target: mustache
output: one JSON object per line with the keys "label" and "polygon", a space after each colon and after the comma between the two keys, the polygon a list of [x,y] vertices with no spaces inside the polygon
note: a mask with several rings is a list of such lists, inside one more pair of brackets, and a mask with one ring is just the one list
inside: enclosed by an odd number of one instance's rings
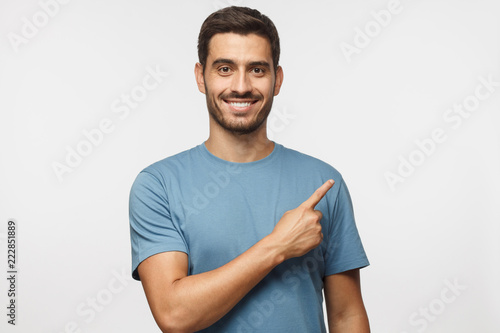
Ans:
{"label": "mustache", "polygon": [[263,98],[259,95],[255,95],[250,92],[247,92],[243,94],[234,93],[230,93],[225,95],[221,95],[221,98],[226,100],[229,99],[245,99],[260,100]]}

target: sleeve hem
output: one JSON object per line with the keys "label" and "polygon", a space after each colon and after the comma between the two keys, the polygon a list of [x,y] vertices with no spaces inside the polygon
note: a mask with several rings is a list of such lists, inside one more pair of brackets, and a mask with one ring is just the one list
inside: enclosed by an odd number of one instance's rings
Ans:
{"label": "sleeve hem", "polygon": [[156,247],[152,248],[138,256],[138,259],[134,261],[132,269],[132,276],[134,280],[140,281],[140,279],[138,271],[138,267],[141,262],[154,255],[157,254],[165,252],[183,252],[189,255],[188,251],[182,246],[172,247],[158,246],[160,247]]}
{"label": "sleeve hem", "polygon": [[331,268],[326,270],[324,275],[326,276],[340,273],[354,269],[360,269],[369,266],[370,264],[367,258],[362,258],[350,262],[338,264]]}

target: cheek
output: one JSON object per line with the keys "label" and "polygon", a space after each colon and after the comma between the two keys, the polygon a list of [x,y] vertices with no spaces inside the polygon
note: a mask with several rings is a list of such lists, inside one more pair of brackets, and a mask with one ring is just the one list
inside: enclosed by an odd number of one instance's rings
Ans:
{"label": "cheek", "polygon": [[227,87],[228,84],[226,83],[222,80],[212,80],[209,85],[209,87],[208,89],[213,96],[215,97],[219,96],[226,91]]}
{"label": "cheek", "polygon": [[258,91],[261,94],[266,97],[268,97],[273,96],[273,83],[270,81],[263,82],[259,81],[257,81],[253,86],[254,90]]}

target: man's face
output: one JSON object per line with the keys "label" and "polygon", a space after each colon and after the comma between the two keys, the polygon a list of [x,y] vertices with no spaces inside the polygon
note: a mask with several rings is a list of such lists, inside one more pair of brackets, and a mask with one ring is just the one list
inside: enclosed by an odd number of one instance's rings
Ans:
{"label": "man's face", "polygon": [[196,70],[198,84],[200,91],[206,94],[208,111],[215,124],[232,133],[239,134],[249,134],[264,126],[271,109],[274,95],[278,95],[282,80],[282,71],[280,67],[275,75],[273,67],[271,48],[268,40],[255,34],[241,35],[233,33],[214,34],[209,45],[209,51],[204,72],[198,63]]}

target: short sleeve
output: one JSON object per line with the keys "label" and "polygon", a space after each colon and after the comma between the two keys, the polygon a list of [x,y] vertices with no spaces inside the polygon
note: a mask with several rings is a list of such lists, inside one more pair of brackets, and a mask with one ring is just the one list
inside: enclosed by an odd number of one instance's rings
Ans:
{"label": "short sleeve", "polygon": [[151,256],[158,253],[170,251],[175,251],[188,252],[183,238],[174,224],[171,217],[168,200],[164,186],[157,177],[143,170],[135,180],[132,186],[129,199],[129,212],[130,232],[132,252],[132,277],[137,280],[140,280],[137,268],[142,261]]}
{"label": "short sleeve", "polygon": [[358,232],[355,221],[353,207],[350,195],[343,178],[340,182],[338,193],[334,204],[330,231],[325,258],[325,275],[335,274],[347,271],[352,269],[361,268],[369,265],[369,263]]}

